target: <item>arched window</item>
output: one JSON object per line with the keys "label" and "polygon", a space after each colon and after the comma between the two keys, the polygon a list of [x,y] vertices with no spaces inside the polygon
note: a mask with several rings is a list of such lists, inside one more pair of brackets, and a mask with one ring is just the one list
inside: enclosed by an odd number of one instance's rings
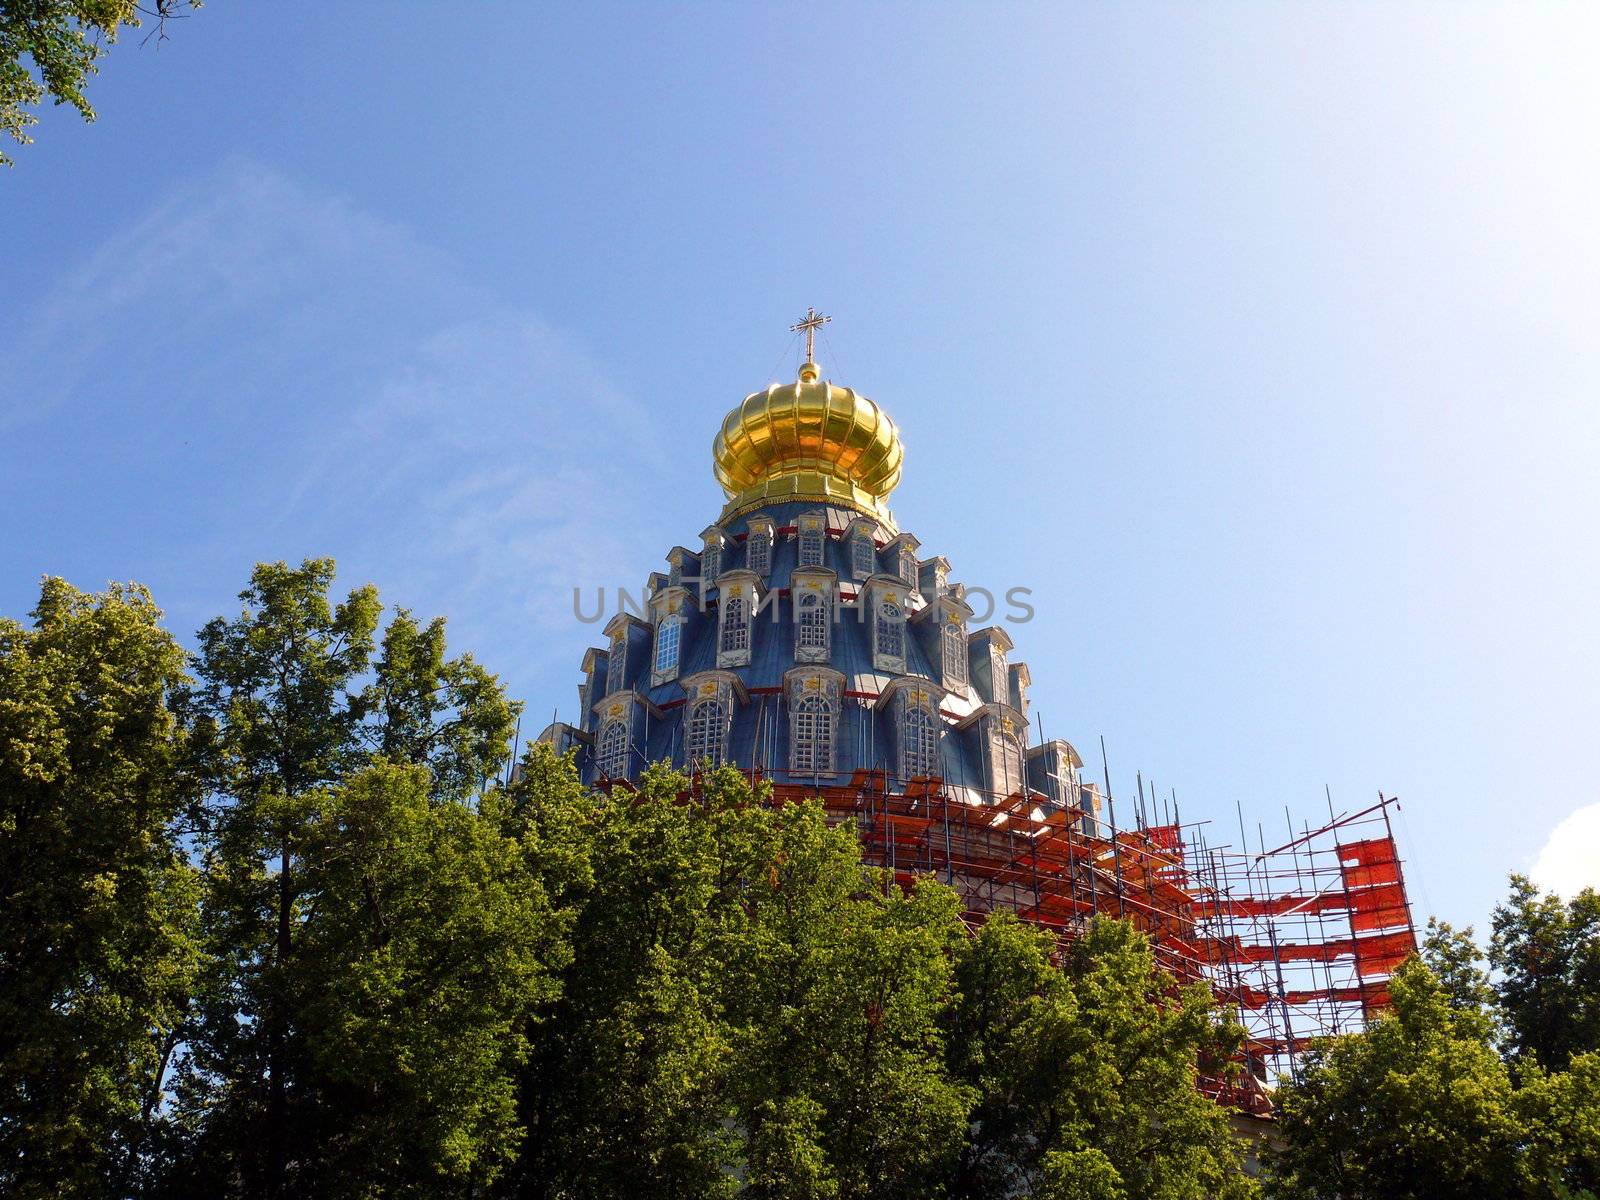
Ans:
{"label": "arched window", "polygon": [[857,580],[864,580],[876,571],[876,552],[871,538],[863,534],[857,534],[852,539],[852,573]]}
{"label": "arched window", "polygon": [[629,752],[627,722],[622,719],[613,719],[604,726],[598,741],[597,764],[601,776],[610,779],[622,779],[627,777]]}
{"label": "arched window", "polygon": [[708,584],[714,581],[721,572],[721,565],[722,551],[720,545],[713,543],[708,543],[704,549],[701,562],[701,574],[703,582]]}
{"label": "arched window", "polygon": [[800,774],[833,774],[834,740],[836,720],[832,705],[828,698],[820,694],[808,694],[796,702],[792,714],[790,757],[790,772]]}
{"label": "arched window", "polygon": [[806,661],[823,661],[828,655],[830,631],[829,604],[825,594],[817,591],[803,591],[798,594],[796,621],[796,640],[797,656]]}
{"label": "arched window", "polygon": [[770,570],[771,552],[772,543],[769,534],[752,532],[747,539],[747,563],[748,569],[764,577]]}
{"label": "arched window", "polygon": [[908,588],[916,589],[918,584],[918,564],[915,554],[908,549],[903,549],[899,556],[899,576]]}
{"label": "arched window", "polygon": [[992,648],[991,667],[991,698],[995,703],[1011,704],[1011,693],[1008,666],[1005,651],[997,645]]}
{"label": "arched window", "polygon": [[996,800],[1003,799],[1020,791],[1023,786],[1023,755],[1021,745],[1015,735],[997,729],[990,738],[991,773]]}
{"label": "arched window", "polygon": [[943,671],[947,685],[964,685],[967,681],[967,645],[965,636],[960,623],[948,620],[942,627],[942,647]]}
{"label": "arched window", "polygon": [[905,779],[942,774],[939,753],[939,723],[935,715],[926,707],[920,704],[912,704],[905,712],[902,730],[901,772]]}
{"label": "arched window", "polygon": [[659,676],[670,676],[678,671],[681,642],[681,619],[673,614],[663,618],[657,626],[655,653],[653,664],[653,672]]}
{"label": "arched window", "polygon": [[823,562],[823,550],[825,533],[821,520],[803,520],[800,526],[798,562],[800,566],[820,566]]}
{"label": "arched window", "polygon": [[686,739],[686,751],[689,766],[697,766],[708,759],[712,765],[721,765],[726,755],[727,709],[721,700],[713,698],[701,701],[691,710]]}
{"label": "arched window", "polygon": [[612,639],[609,655],[607,679],[607,694],[618,691],[624,688],[627,662],[628,634],[625,626]]}
{"label": "arched window", "polygon": [[881,657],[896,659],[903,658],[904,648],[903,613],[897,602],[886,600],[881,602],[877,610],[876,631],[876,654]]}
{"label": "arched window", "polygon": [[723,653],[729,653],[743,651],[749,648],[750,627],[746,601],[742,595],[733,595],[724,601],[722,611],[722,624],[720,638],[720,648]]}

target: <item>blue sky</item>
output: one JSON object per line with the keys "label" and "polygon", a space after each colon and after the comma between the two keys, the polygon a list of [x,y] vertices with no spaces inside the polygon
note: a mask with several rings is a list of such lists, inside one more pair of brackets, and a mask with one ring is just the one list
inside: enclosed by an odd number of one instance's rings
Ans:
{"label": "blue sky", "polygon": [[528,703],[532,726],[573,705],[579,656],[595,636],[570,616],[572,586],[636,585],[719,511],[708,444],[725,409],[794,366],[789,324],[812,303],[835,315],[823,352],[828,373],[882,401],[904,428],[909,458],[895,513],[968,583],[1035,590],[1036,620],[1013,630],[1048,731],[1091,751],[1104,733],[1119,792],[1138,770],[1226,827],[1236,801],[1271,828],[1298,817],[1398,793],[1418,907],[1480,927],[1509,870],[1538,866],[1550,883],[1600,882],[1600,481],[1600,14],[1584,6],[723,6],[319,5],[300,15],[215,0],[158,49],[126,38],[91,87],[98,123],[51,110],[0,186],[0,613],[22,616],[47,571],[89,588],[128,577],[149,583],[181,634],[231,607],[255,559],[335,555],[345,583],[377,582],[390,602],[437,614]]}

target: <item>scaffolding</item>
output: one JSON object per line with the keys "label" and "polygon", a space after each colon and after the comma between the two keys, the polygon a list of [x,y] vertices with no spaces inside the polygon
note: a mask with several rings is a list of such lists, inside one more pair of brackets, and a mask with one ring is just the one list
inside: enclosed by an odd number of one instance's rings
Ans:
{"label": "scaffolding", "polygon": [[1417,944],[1390,815],[1398,800],[1388,796],[1360,812],[1336,815],[1315,829],[1306,824],[1270,849],[1259,826],[1255,851],[1246,846],[1241,815],[1239,844],[1213,844],[1207,822],[1183,825],[1174,810],[1162,823],[1146,822],[1155,805],[1137,804],[1133,829],[1102,824],[1080,806],[1057,806],[1033,791],[972,803],[970,790],[954,797],[937,777],[896,780],[881,770],[857,770],[847,786],[817,787],[778,781],[772,789],[778,802],[818,797],[834,821],[855,823],[866,859],[909,888],[930,875],[957,890],[971,923],[1004,909],[1070,940],[1096,915],[1125,918],[1148,935],[1159,963],[1181,982],[1207,982],[1220,1003],[1235,1010],[1247,1032],[1242,1083],[1210,1086],[1235,1106],[1263,1110],[1268,1106],[1263,1086],[1278,1073],[1297,1074],[1299,1056],[1314,1038],[1358,1030],[1390,1003],[1388,980]]}

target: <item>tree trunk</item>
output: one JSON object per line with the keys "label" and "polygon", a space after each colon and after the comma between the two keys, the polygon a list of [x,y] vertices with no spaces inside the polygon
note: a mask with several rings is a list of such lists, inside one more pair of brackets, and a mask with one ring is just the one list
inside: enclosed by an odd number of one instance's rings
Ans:
{"label": "tree trunk", "polygon": [[291,947],[292,886],[290,833],[286,827],[281,834],[281,846],[276,947],[277,978],[273,996],[271,1021],[268,1032],[268,1057],[269,1087],[267,1121],[266,1193],[270,1200],[278,1200],[285,1195],[288,1151],[287,1140],[287,1101],[285,1071],[287,1018],[284,990],[287,962]]}

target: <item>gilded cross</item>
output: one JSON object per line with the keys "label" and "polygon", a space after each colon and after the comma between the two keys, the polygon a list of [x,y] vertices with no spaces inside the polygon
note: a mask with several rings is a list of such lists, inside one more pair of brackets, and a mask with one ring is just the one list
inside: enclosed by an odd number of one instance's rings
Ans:
{"label": "gilded cross", "polygon": [[791,331],[798,332],[804,332],[806,337],[806,362],[811,362],[815,361],[814,350],[814,339],[816,331],[832,320],[831,316],[817,313],[814,308],[809,306],[806,318],[790,327]]}

